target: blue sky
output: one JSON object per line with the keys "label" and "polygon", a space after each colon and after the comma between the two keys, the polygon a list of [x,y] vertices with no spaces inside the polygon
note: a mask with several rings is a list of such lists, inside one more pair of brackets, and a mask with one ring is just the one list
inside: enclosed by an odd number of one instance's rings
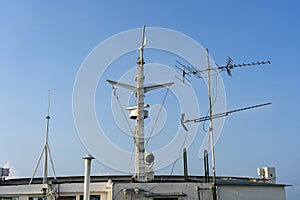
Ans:
{"label": "blue sky", "polygon": [[[117,2],[93,1],[86,2],[78,1],[2,1],[0,3],[0,122],[1,145],[0,150],[0,165],[10,165],[17,176],[31,176],[44,142],[45,118],[47,111],[47,91],[51,89],[51,107],[50,140],[51,150],[57,175],[83,175],[83,162],[81,157],[87,153],[78,136],[73,119],[72,110],[72,97],[73,87],[78,70],[87,55],[101,42],[113,35],[130,29],[142,27],[143,25],[173,29],[187,35],[209,50],[211,55],[216,63],[223,65],[228,55],[232,57],[235,63],[270,60],[272,64],[262,67],[233,70],[233,78],[222,74],[226,92],[228,110],[264,102],[273,101],[273,105],[257,110],[235,114],[226,119],[222,134],[216,146],[216,163],[217,175],[242,176],[257,177],[256,168],[264,166],[275,166],[278,182],[294,185],[287,188],[287,199],[296,199],[300,194],[300,175],[296,172],[300,167],[299,154],[299,120],[300,106],[298,61],[300,40],[299,15],[299,2],[295,0],[282,1],[187,1],[121,1]],[[203,161],[198,159],[197,151],[199,147],[196,140],[189,149],[190,173],[203,175]],[[98,162],[94,162],[93,173],[116,173]],[[182,173],[181,160],[175,166],[175,173]],[[160,173],[170,173],[170,167]],[[202,82],[198,80],[192,79],[194,84]],[[168,63],[171,67],[176,63]],[[198,134],[204,134],[200,129]],[[206,94],[200,94],[206,98]],[[41,175],[40,169],[37,175]]]}

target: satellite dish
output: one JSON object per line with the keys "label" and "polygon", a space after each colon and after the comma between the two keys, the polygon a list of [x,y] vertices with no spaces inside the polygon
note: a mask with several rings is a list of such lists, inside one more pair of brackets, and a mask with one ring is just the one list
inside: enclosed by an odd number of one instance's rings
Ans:
{"label": "satellite dish", "polygon": [[145,155],[145,163],[148,165],[150,165],[154,163],[155,158],[154,154],[150,152],[146,152]]}

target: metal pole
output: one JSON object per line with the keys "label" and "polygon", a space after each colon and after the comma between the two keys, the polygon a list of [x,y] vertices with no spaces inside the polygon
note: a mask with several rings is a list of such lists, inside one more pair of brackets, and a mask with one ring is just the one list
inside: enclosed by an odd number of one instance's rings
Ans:
{"label": "metal pole", "polygon": [[137,107],[138,113],[136,121],[135,139],[136,145],[136,163],[135,167],[137,179],[137,181],[144,182],[146,181],[145,174],[145,161],[144,136],[144,77],[144,71],[143,64],[144,66],[143,54],[144,42],[145,26],[143,27],[142,40],[141,47],[139,48],[140,54],[138,61],[137,60],[138,67],[136,79],[137,85],[137,91],[136,95],[137,97]]}
{"label": "metal pole", "polygon": [[187,157],[187,153],[186,148],[184,148],[183,153],[184,168],[184,179],[186,183],[188,180],[188,170]]}
{"label": "metal pole", "polygon": [[50,89],[48,92],[48,114],[46,117],[46,129],[45,140],[45,144],[43,149],[41,153],[37,164],[34,170],[33,174],[29,183],[30,184],[31,184],[36,173],[37,169],[39,166],[41,160],[44,154],[44,158],[43,175],[43,184],[47,184],[48,170],[48,155],[49,153],[52,169],[54,176],[56,180],[56,176],[52,159],[50,151],[48,142],[49,132],[50,111]]}
{"label": "metal pole", "polygon": [[213,129],[213,115],[212,104],[211,91],[210,74],[210,70],[211,70],[209,62],[209,53],[207,48],[206,51],[206,55],[208,71],[208,94],[209,100],[210,118],[209,133],[211,146],[212,154],[212,162],[213,180],[213,194],[215,200],[216,198],[216,179],[215,162],[214,146]]}
{"label": "metal pole", "polygon": [[90,182],[90,178],[91,164],[91,160],[95,158],[89,154],[83,157],[83,158],[85,161],[84,178],[84,199],[82,200],[90,200],[90,195],[88,194],[90,194],[89,190]]}
{"label": "metal pole", "polygon": [[196,188],[198,196],[198,200],[202,199],[201,198],[200,191],[200,187],[198,185]]}
{"label": "metal pole", "polygon": [[49,127],[50,113],[49,115],[50,111],[50,89],[48,92],[48,115],[46,117],[46,132],[45,139],[44,156],[44,160],[43,177],[43,184],[46,184],[47,183],[48,169],[48,148],[49,150],[48,143]]}
{"label": "metal pole", "polygon": [[208,158],[208,154],[207,150],[204,150],[204,170],[205,178],[205,182],[209,182],[209,165]]}

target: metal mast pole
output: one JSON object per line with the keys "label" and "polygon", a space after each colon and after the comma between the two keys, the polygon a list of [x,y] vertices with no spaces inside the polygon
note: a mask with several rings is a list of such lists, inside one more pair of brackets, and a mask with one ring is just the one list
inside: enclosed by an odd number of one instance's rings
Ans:
{"label": "metal mast pole", "polygon": [[216,181],[215,162],[214,146],[213,129],[213,115],[212,104],[211,91],[210,74],[211,68],[209,62],[209,53],[207,48],[206,50],[206,54],[208,74],[208,90],[209,106],[210,118],[209,133],[211,146],[212,154],[212,165],[213,179],[213,183],[215,187]]}
{"label": "metal mast pole", "polygon": [[35,168],[29,184],[31,184],[38,168],[41,160],[44,154],[44,158],[43,175],[43,184],[45,184],[47,183],[48,169],[48,155],[49,153],[50,161],[51,165],[53,174],[55,179],[56,179],[56,176],[53,163],[51,154],[48,142],[49,129],[50,111],[50,89],[48,92],[48,114],[46,117],[46,128],[45,143],[44,147],[40,155],[39,159]]}
{"label": "metal mast pole", "polygon": [[[125,108],[128,110],[131,110],[130,118],[136,120],[136,124],[134,134],[133,132],[134,138],[134,142],[136,146],[135,157],[135,173],[134,177],[136,181],[141,182],[145,182],[153,179],[154,172],[152,166],[149,167],[149,163],[145,162],[145,155],[144,132],[144,121],[148,116],[148,112],[144,109],[150,105],[145,105],[144,100],[144,94],[149,91],[165,87],[172,86],[173,82],[169,83],[161,84],[154,85],[145,87],[144,84],[145,79],[144,70],[144,65],[145,63],[143,57],[143,52],[145,45],[145,26],[143,26],[142,36],[142,40],[141,45],[139,49],[139,57],[137,60],[137,72],[135,82],[136,80],[136,86],[132,86],[127,84],[114,81],[110,80],[107,80],[110,84],[120,86],[124,88],[132,90],[136,95],[136,100],[137,106]],[[154,159],[150,162],[153,163]]]}
{"label": "metal mast pole", "polygon": [[137,86],[136,90],[137,102],[137,106],[138,114],[136,120],[135,138],[136,148],[136,159],[135,168],[137,179],[137,181],[144,182],[146,181],[145,174],[145,163],[144,159],[145,155],[144,142],[144,77],[145,79],[144,72],[143,64],[144,66],[143,53],[144,43],[145,25],[143,28],[142,37],[142,41],[141,46],[139,49],[140,55],[137,62],[138,66],[137,74],[136,78]]}
{"label": "metal mast pole", "polygon": [[48,132],[49,122],[50,116],[46,116],[46,140],[45,138],[46,143],[44,149],[44,164],[43,168],[44,166],[43,171],[43,184],[47,183],[48,167]]}
{"label": "metal mast pole", "polygon": [[49,125],[50,115],[49,117],[50,107],[50,91],[48,91],[48,115],[46,117],[46,134],[45,139],[44,156],[44,160],[43,177],[43,184],[47,183],[48,169],[48,141]]}

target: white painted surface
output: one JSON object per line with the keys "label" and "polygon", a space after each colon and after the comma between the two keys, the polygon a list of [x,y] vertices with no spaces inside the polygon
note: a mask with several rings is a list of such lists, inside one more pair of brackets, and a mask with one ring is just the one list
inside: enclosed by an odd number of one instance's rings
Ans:
{"label": "white painted surface", "polygon": [[272,200],[285,200],[285,191],[284,186],[229,186],[224,185],[222,186],[218,186],[217,190],[218,192],[218,196],[220,200]]}
{"label": "white painted surface", "polygon": [[[197,186],[204,189],[199,191],[200,197],[201,200],[212,200],[212,193],[210,189],[212,183],[196,183],[190,182],[172,183],[167,183],[115,183],[114,186],[113,200],[134,199],[148,199],[150,200],[154,197],[146,197],[153,195],[163,195],[160,197],[167,197],[167,194],[174,194],[174,198],[177,194],[181,194],[183,193],[188,195],[184,196],[178,195],[177,197],[179,200],[183,199],[196,200],[198,199],[198,191],[196,190]],[[125,188],[129,189],[127,195],[121,190]],[[139,194],[135,193],[134,189],[138,189],[140,190]]]}
{"label": "white painted surface", "polygon": [[[180,200],[197,200],[199,194],[201,200],[212,200],[211,183],[181,182],[144,183],[114,183],[110,181],[106,182],[91,183],[90,190],[91,195],[101,195],[101,200],[108,200],[138,199],[152,199],[151,195],[159,195],[167,197],[167,194],[172,194]],[[267,199],[270,200],[285,200],[285,190],[284,186],[276,185],[265,186],[261,185],[257,186],[229,185],[218,185],[217,189],[219,200],[263,200]],[[0,196],[13,197],[18,196],[20,200],[28,200],[28,197],[33,196],[42,196],[41,188],[45,185],[42,184],[34,184],[30,185],[0,186]],[[83,190],[84,186],[83,183],[66,183],[62,184],[59,184],[59,191],[61,196],[76,196],[76,200],[79,200],[80,195],[83,195]],[[128,189],[127,198],[122,189]],[[197,187],[202,188],[197,192]],[[185,194],[188,196],[181,195],[179,194]]]}

